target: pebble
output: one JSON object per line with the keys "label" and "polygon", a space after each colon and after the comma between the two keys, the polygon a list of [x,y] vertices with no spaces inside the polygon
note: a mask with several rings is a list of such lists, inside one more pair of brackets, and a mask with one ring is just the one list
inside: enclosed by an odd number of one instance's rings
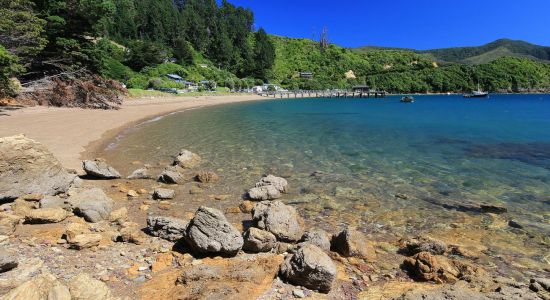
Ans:
{"label": "pebble", "polygon": [[293,292],[292,292],[295,297],[298,298],[305,298],[305,295],[303,291],[301,290],[293,290]]}

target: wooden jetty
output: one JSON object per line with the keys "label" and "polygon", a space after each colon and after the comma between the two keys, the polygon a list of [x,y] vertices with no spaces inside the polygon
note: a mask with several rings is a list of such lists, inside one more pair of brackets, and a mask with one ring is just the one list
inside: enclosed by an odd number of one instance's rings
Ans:
{"label": "wooden jetty", "polygon": [[308,90],[286,91],[278,91],[262,92],[258,94],[265,97],[274,98],[286,99],[295,98],[385,98],[387,94],[385,91],[366,90]]}

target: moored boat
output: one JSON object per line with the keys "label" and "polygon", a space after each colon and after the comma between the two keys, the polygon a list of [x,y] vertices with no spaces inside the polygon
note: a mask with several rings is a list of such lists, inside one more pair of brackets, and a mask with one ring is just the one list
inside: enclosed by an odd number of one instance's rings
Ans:
{"label": "moored boat", "polygon": [[464,94],[463,97],[466,98],[487,98],[489,95],[489,93],[481,90],[478,84],[478,89],[469,94]]}
{"label": "moored boat", "polygon": [[413,103],[414,101],[414,97],[410,96],[404,96],[406,97],[402,97],[400,101],[400,102],[407,103]]}

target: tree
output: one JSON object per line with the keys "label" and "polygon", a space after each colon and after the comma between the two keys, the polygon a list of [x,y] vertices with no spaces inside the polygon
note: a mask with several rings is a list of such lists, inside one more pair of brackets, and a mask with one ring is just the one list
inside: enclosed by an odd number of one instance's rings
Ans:
{"label": "tree", "polygon": [[173,47],[174,53],[173,53],[175,58],[177,59],[179,64],[185,65],[189,65],[193,64],[194,58],[193,50],[191,45],[185,40],[181,38],[174,40],[174,45]]}
{"label": "tree", "polygon": [[8,96],[13,96],[16,89],[14,84],[11,78],[15,76],[19,73],[23,71],[23,67],[18,63],[18,59],[15,55],[11,54],[0,44],[0,98]]}
{"label": "tree", "polygon": [[261,29],[255,34],[255,52],[254,56],[255,70],[254,75],[258,78],[263,79],[267,79],[267,72],[273,65],[275,61],[275,47],[267,34],[263,28],[259,28]]}
{"label": "tree", "polygon": [[324,52],[329,46],[328,34],[328,30],[327,27],[324,27],[321,33],[320,38],[320,48],[321,52]]}
{"label": "tree", "polygon": [[169,56],[166,50],[159,44],[153,42],[147,41],[133,41],[128,45],[130,52],[129,57],[126,64],[136,71],[139,71],[148,66],[154,66],[163,63]]}
{"label": "tree", "polygon": [[33,56],[40,52],[48,41],[43,37],[44,27],[47,23],[33,12],[33,3],[27,0],[0,0],[0,44],[4,46],[9,52],[19,57],[22,63],[27,63],[31,60]]}

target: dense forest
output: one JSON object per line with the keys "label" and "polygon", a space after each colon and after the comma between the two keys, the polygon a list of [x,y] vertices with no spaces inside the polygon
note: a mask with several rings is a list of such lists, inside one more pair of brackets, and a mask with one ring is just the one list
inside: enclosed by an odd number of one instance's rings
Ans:
{"label": "dense forest", "polygon": [[[254,15],[251,10],[233,5],[225,0],[220,3],[212,0],[0,0],[0,97],[14,96],[23,85],[47,77],[84,72],[123,82],[129,88],[137,89],[156,88],[183,88],[185,84],[167,79],[166,74],[177,74],[189,82],[209,81],[220,87],[238,90],[266,82],[277,84],[289,89],[311,89],[348,88],[359,83],[390,92],[460,92],[472,90],[479,84],[488,91],[509,91],[509,92],[550,89],[550,65],[538,58],[549,53],[525,43],[505,43],[516,51],[527,51],[530,55],[508,55],[507,51],[502,52],[502,42],[481,50],[470,48],[422,53],[410,50],[369,48],[357,50],[305,39],[293,39],[269,35],[262,28],[255,29]],[[486,55],[492,54],[490,62],[475,64],[464,63],[464,59]],[[300,72],[312,73],[313,78],[301,78]]]}

